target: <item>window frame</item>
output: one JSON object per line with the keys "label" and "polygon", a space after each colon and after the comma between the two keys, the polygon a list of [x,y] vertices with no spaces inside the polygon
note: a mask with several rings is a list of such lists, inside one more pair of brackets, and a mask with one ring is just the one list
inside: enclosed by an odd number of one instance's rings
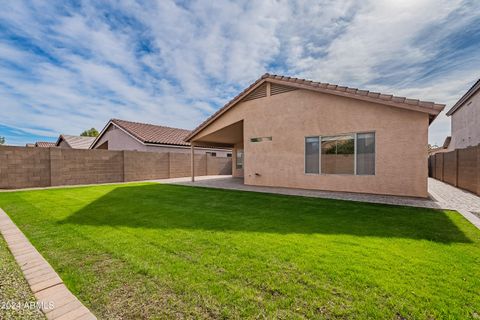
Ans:
{"label": "window frame", "polygon": [[[305,136],[304,139],[304,174],[307,175],[320,175],[321,173],[321,136]],[[306,154],[307,150],[306,145],[308,137],[309,138],[316,138],[318,139],[319,147],[319,152],[318,150],[319,156],[319,168],[318,173],[308,173],[306,172],[307,168],[307,158]]]}
{"label": "window frame", "polygon": [[[244,149],[236,149],[235,156],[235,166],[236,170],[243,170],[244,166]],[[238,159],[239,159],[238,154],[241,153],[241,164],[239,168],[239,164]],[[242,152],[239,152],[240,151]]]}
{"label": "window frame", "polygon": [[[376,166],[377,164],[377,136],[375,130],[366,130],[368,131],[363,131],[344,133],[324,135],[309,135],[304,137],[304,175],[321,175],[330,176],[334,175],[347,176],[355,176],[362,177],[376,176],[377,170]],[[341,136],[346,135],[354,135],[354,174],[338,173],[322,173],[322,149],[321,145],[322,141],[322,137]],[[358,134],[366,134],[371,133],[375,136],[374,143],[374,151],[375,149],[374,158],[374,174],[357,174],[357,144]],[[306,142],[307,138],[318,138],[319,142],[319,173],[306,173],[307,168],[306,163],[307,159],[306,154]]]}

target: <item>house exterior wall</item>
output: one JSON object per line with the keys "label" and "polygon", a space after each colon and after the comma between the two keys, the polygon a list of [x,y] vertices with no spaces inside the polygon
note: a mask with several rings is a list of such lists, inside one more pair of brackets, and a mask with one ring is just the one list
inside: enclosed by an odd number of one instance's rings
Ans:
{"label": "house exterior wall", "polygon": [[460,149],[480,144],[480,92],[478,92],[472,97],[451,116],[452,134],[451,149]]}
{"label": "house exterior wall", "polygon": [[[339,191],[407,196],[427,197],[428,154],[427,143],[429,120],[428,114],[337,96],[304,90],[296,90],[285,93],[239,103],[196,135],[195,140],[236,122],[243,120],[244,126],[244,170],[245,184],[251,185],[287,187]],[[373,176],[322,174],[304,174],[304,151],[305,137],[334,135],[355,132],[376,132],[375,172]],[[272,137],[272,141],[250,142],[253,137]],[[232,158],[232,170],[235,176],[235,158]]]}
{"label": "house exterior wall", "polygon": [[[119,151],[124,150],[154,152],[170,152],[190,154],[190,146],[161,146],[145,145],[132,137],[116,126],[112,125],[106,131],[103,135],[97,142],[94,149],[100,148],[99,147],[108,140],[108,150],[115,150]],[[195,152],[197,154],[205,154],[209,152],[215,152],[217,157],[227,157],[227,153],[231,153],[231,150],[219,149],[205,149],[196,147]]]}
{"label": "house exterior wall", "polygon": [[58,147],[63,148],[72,148],[62,139],[58,146]]}

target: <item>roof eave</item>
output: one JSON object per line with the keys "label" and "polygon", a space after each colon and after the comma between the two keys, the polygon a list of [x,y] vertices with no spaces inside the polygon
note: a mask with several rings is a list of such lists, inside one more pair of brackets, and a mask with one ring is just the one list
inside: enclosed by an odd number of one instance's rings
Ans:
{"label": "roof eave", "polygon": [[335,95],[384,105],[397,107],[408,110],[429,113],[429,124],[431,124],[436,118],[440,112],[444,110],[445,105],[432,103],[431,107],[422,106],[405,103],[400,103],[389,100],[383,100],[367,96],[362,96],[357,94],[353,94],[346,91],[339,91],[320,86],[314,87],[300,83],[286,81],[279,79],[271,78],[267,74],[258,79],[250,86],[211,116],[191,132],[183,141],[189,142],[210,124],[241,101],[246,96],[258,87],[265,82],[275,83],[295,87],[301,89]]}
{"label": "roof eave", "polygon": [[480,79],[478,79],[472,86],[455,104],[446,114],[447,116],[451,116],[452,115],[457,111],[474,95],[480,90]]}

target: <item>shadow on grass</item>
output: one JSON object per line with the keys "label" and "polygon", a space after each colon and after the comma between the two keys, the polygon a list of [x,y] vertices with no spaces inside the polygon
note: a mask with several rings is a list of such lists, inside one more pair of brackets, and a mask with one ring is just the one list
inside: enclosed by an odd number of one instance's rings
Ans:
{"label": "shadow on grass", "polygon": [[364,236],[422,239],[443,243],[462,242],[471,242],[443,211],[437,210],[394,206],[269,194],[250,192],[169,185],[152,184],[137,186],[121,186],[90,203],[61,222],[66,224],[121,226],[158,229],[183,229],[221,231],[233,231],[287,234],[341,234]]}

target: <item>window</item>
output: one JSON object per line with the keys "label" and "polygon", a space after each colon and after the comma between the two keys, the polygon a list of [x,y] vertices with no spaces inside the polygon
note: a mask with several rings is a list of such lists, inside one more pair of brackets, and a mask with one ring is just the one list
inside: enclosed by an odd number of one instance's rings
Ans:
{"label": "window", "polygon": [[236,169],[243,169],[243,158],[244,154],[243,149],[237,149],[236,154]]}
{"label": "window", "polygon": [[322,173],[323,174],[328,174],[375,175],[375,133],[369,132],[370,133],[344,134],[334,136],[308,137],[305,138],[305,173],[314,174]]}
{"label": "window", "polygon": [[271,141],[272,141],[272,137],[257,137],[255,138],[251,138],[250,141],[253,142]]}
{"label": "window", "polygon": [[321,172],[327,174],[355,174],[355,135],[338,135],[340,136],[321,137]]}
{"label": "window", "polygon": [[209,155],[213,157],[216,157],[216,152],[207,152],[207,155]]}
{"label": "window", "polygon": [[305,173],[318,174],[319,172],[319,137],[309,137],[305,138]]}
{"label": "window", "polygon": [[227,153],[227,157],[229,158],[233,156],[232,155],[231,153]]}
{"label": "window", "polygon": [[358,133],[356,147],[357,145],[356,172],[359,175],[375,175],[375,133]]}

